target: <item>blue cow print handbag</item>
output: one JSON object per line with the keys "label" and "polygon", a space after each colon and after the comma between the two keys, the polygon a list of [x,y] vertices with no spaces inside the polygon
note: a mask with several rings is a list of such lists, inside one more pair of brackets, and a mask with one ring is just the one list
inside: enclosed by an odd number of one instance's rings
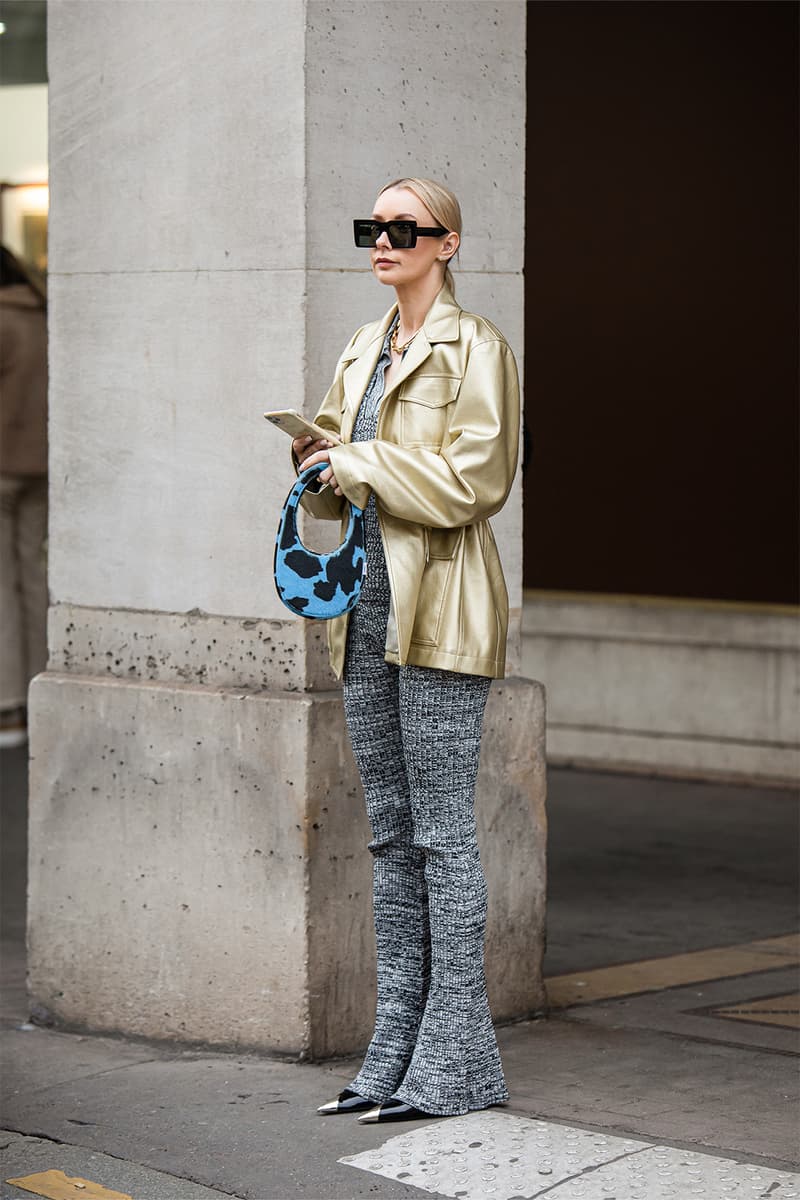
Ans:
{"label": "blue cow print handbag", "polygon": [[328,619],[352,610],[358,601],[365,570],[365,541],[363,511],[354,505],[349,505],[349,521],[344,539],[337,549],[329,553],[317,552],[309,549],[302,542],[297,531],[297,508],[304,491],[329,464],[319,463],[300,474],[284,503],[276,538],[274,558],[274,574],[277,591],[281,600],[293,613],[307,618]]}

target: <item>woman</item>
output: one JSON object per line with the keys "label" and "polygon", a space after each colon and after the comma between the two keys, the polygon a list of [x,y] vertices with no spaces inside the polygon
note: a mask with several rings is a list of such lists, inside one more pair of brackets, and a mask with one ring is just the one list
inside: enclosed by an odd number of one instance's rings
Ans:
{"label": "woman", "polygon": [[487,1000],[483,961],[487,892],[476,841],[474,797],[483,713],[492,677],[504,676],[508,597],[488,518],[503,507],[518,465],[519,395],[516,367],[509,347],[495,326],[457,306],[448,264],[459,248],[461,220],[457,199],[448,189],[429,180],[405,177],[382,188],[371,218],[355,222],[356,245],[368,248],[375,277],[395,289],[397,302],[382,320],[360,328],[346,349],[315,422],[340,437],[342,445],[297,438],[292,450],[302,468],[326,462],[318,494],[305,493],[306,508],[319,517],[341,517],[343,497],[365,510],[367,571],[357,608],[328,624],[332,667],[343,679],[345,713],[373,834],[375,924],[378,962],[378,997],[375,1031],[360,1072],[339,1097],[317,1110],[322,1114],[361,1112],[360,1122],[379,1122],[458,1114],[500,1103],[508,1097]]}
{"label": "woman", "polygon": [[47,532],[47,316],[44,290],[5,245],[0,246],[0,747],[20,746],[27,742],[27,693],[31,677],[45,669],[47,660],[46,630],[48,598],[45,544]]}

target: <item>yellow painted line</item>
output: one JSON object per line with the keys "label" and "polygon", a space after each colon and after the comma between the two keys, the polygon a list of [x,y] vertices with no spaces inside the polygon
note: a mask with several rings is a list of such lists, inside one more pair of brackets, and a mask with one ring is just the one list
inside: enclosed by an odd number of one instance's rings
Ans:
{"label": "yellow painted line", "polygon": [[737,1004],[719,1007],[711,1010],[712,1015],[729,1019],[753,1022],[760,1024],[770,1024],[785,1028],[800,1029],[800,992],[785,995],[759,999],[754,1001],[744,1001]]}
{"label": "yellow painted line", "polygon": [[549,1003],[552,1008],[562,1008],[630,995],[657,991],[725,978],[747,975],[800,963],[800,934],[791,934],[728,947],[716,948],[551,977],[545,981]]}
{"label": "yellow painted line", "polygon": [[81,1197],[87,1200],[133,1200],[129,1194],[111,1190],[91,1181],[77,1177],[69,1177],[59,1170],[49,1170],[27,1176],[9,1179],[5,1182],[21,1189],[51,1200],[74,1200]]}

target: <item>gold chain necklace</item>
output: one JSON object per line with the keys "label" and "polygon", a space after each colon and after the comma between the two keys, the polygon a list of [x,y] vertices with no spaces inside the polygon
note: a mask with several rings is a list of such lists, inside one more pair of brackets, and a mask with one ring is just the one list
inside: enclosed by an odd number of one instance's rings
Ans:
{"label": "gold chain necklace", "polygon": [[415,331],[409,339],[402,345],[398,345],[397,339],[399,328],[399,323],[395,328],[390,339],[390,347],[394,353],[401,354],[405,351],[420,331],[419,329]]}

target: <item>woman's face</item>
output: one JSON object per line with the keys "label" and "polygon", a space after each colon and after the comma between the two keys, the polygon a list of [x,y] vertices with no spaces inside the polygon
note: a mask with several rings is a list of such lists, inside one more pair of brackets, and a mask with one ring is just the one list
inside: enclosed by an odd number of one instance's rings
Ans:
{"label": "woman's face", "polygon": [[[449,233],[443,237],[419,237],[413,249],[392,248],[388,235],[384,230],[370,251],[372,271],[380,282],[397,287],[403,287],[424,281],[435,275],[441,283],[446,262],[458,247],[458,233]],[[395,187],[380,193],[372,214],[375,220],[386,222],[399,219],[414,219],[420,227],[436,227],[439,223],[413,191],[402,187]]]}

